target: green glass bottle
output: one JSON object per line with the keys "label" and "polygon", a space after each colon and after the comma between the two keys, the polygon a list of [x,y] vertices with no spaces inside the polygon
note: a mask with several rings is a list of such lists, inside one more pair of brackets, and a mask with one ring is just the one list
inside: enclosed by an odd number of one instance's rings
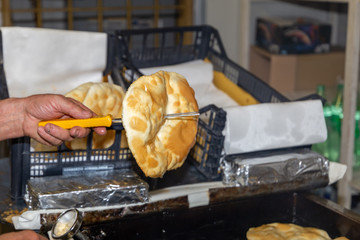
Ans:
{"label": "green glass bottle", "polygon": [[[341,131],[343,115],[343,98],[344,84],[340,83],[337,87],[337,91],[336,96],[331,107],[331,127],[332,129],[330,143],[331,147],[329,160],[334,161],[339,161],[340,154],[341,136]],[[360,128],[359,124],[360,118],[360,104],[357,102],[357,109],[355,115],[354,147],[353,162],[353,169],[360,169]]]}
{"label": "green glass bottle", "polygon": [[354,152],[354,158],[353,169],[358,171],[359,169],[360,171],[360,128],[359,124],[360,118],[360,93],[358,88],[357,95],[357,103],[355,117],[355,129]]}
{"label": "green glass bottle", "polygon": [[344,86],[341,82],[337,86],[337,90],[335,98],[331,106],[331,127],[330,152],[329,156],[330,154],[329,160],[337,162],[339,162],[340,153],[341,137],[341,129],[343,114],[343,90]]}
{"label": "green glass bottle", "polygon": [[[331,107],[332,115],[334,120],[342,119],[343,113],[343,91],[344,85],[341,83],[337,85],[337,91],[336,96]],[[339,130],[338,128],[338,131],[341,131],[341,126]],[[337,122],[336,120],[335,122]]]}
{"label": "green glass bottle", "polygon": [[[329,141],[331,138],[331,118],[332,112],[330,106],[327,101],[326,101],[323,107],[324,116],[326,124],[328,135],[328,137],[326,141],[321,143],[314,144],[312,147],[312,150],[321,154],[327,158],[329,159],[330,157],[330,141]],[[318,85],[317,88],[317,94],[326,100],[325,87],[324,85]]]}
{"label": "green glass bottle", "polygon": [[[356,170],[360,169],[360,130],[359,126],[360,116],[360,111],[358,108],[355,115],[355,129],[354,152],[354,167],[353,165],[354,170]],[[359,109],[359,104],[358,107]]]}

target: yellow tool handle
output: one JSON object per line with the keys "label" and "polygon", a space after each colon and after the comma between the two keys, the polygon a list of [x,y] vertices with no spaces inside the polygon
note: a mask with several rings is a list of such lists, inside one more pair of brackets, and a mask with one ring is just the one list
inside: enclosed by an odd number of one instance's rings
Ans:
{"label": "yellow tool handle", "polygon": [[112,118],[111,114],[106,116],[101,116],[92,118],[84,119],[71,119],[73,118],[65,119],[59,119],[39,122],[38,126],[44,126],[48,123],[50,123],[61,127],[65,129],[70,129],[75,126],[78,126],[86,128],[95,127],[110,127],[112,124]]}

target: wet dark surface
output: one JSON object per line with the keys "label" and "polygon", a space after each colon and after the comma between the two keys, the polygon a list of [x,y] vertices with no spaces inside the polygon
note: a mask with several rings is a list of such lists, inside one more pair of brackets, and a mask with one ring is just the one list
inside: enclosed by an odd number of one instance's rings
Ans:
{"label": "wet dark surface", "polygon": [[246,232],[251,227],[273,222],[294,223],[306,227],[316,227],[326,230],[332,238],[345,236],[353,240],[360,239],[360,216],[346,210],[331,202],[307,193],[281,193],[279,194],[270,194],[253,197],[248,197],[226,202],[220,202],[207,206],[190,209],[179,209],[167,210],[150,214],[126,217],[122,219],[83,226],[82,230],[88,234],[93,239],[118,239],[119,236],[124,239],[230,239],[246,239]]}
{"label": "wet dark surface", "polygon": [[[189,208],[186,197],[180,197],[175,199],[146,204],[140,206],[101,211],[86,212],[81,230],[92,239],[119,239],[119,235],[124,239],[230,239],[244,239],[249,228],[273,222],[294,223],[306,227],[315,227],[327,231],[332,238],[345,236],[352,240],[360,239],[360,215],[343,208],[331,201],[321,198],[306,191],[298,192],[271,193],[248,196],[239,196],[239,191],[230,188],[228,189],[214,189],[210,191],[211,200],[209,205],[195,208]],[[43,232],[49,230],[57,216],[48,214],[42,217]]]}

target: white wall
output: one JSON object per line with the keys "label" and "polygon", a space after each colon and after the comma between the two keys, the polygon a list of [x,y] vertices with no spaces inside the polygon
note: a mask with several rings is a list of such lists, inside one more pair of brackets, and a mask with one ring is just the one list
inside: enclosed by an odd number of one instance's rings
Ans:
{"label": "white wall", "polygon": [[220,35],[229,58],[237,62],[239,59],[238,55],[239,49],[239,33],[240,29],[239,27],[240,1],[236,0],[226,0],[222,1],[216,0],[206,0],[205,13],[205,23],[214,27],[219,31]]}

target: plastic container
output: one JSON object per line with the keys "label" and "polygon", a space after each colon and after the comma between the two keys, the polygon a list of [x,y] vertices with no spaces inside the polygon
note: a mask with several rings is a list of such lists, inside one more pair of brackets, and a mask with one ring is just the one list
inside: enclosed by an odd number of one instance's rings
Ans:
{"label": "plastic container", "polygon": [[[122,125],[112,125],[109,129],[116,130],[114,142],[112,146],[106,149],[92,149],[92,134],[88,137],[87,148],[84,150],[71,150],[66,148],[65,145],[60,146],[57,151],[51,152],[45,152],[32,150],[30,142],[30,138],[26,137],[11,140],[10,144],[11,148],[10,154],[11,168],[11,197],[16,200],[22,200],[26,190],[26,184],[29,179],[47,176],[66,175],[76,175],[85,173],[89,171],[116,169],[124,169],[132,168],[134,162],[131,152],[129,148],[121,147],[121,132],[125,130]],[[107,64],[103,72],[104,76],[110,73],[115,52],[113,51],[114,41],[114,35],[108,35]],[[9,97],[6,79],[6,75],[4,71],[3,61],[1,61],[0,68],[0,99],[4,99]],[[0,36],[0,57],[3,58],[2,39]]]}
{"label": "plastic container", "polygon": [[[289,100],[258,78],[228,58],[217,30],[209,26],[192,26],[188,27],[160,28],[149,29],[125,30],[116,31],[115,35],[117,42],[114,46],[116,50],[115,58],[113,62],[115,66],[112,73],[114,79],[118,79],[118,84],[126,87],[142,75],[139,69],[149,67],[162,66],[182,63],[198,59],[207,59],[211,61],[214,70],[222,73],[231,81],[251,95],[260,102],[284,102]],[[189,159],[196,167],[208,180],[220,179],[219,167],[219,163],[222,156],[224,137],[222,133],[226,119],[226,112],[214,105],[209,105],[199,110],[201,114],[199,122],[196,144],[189,154]]]}

